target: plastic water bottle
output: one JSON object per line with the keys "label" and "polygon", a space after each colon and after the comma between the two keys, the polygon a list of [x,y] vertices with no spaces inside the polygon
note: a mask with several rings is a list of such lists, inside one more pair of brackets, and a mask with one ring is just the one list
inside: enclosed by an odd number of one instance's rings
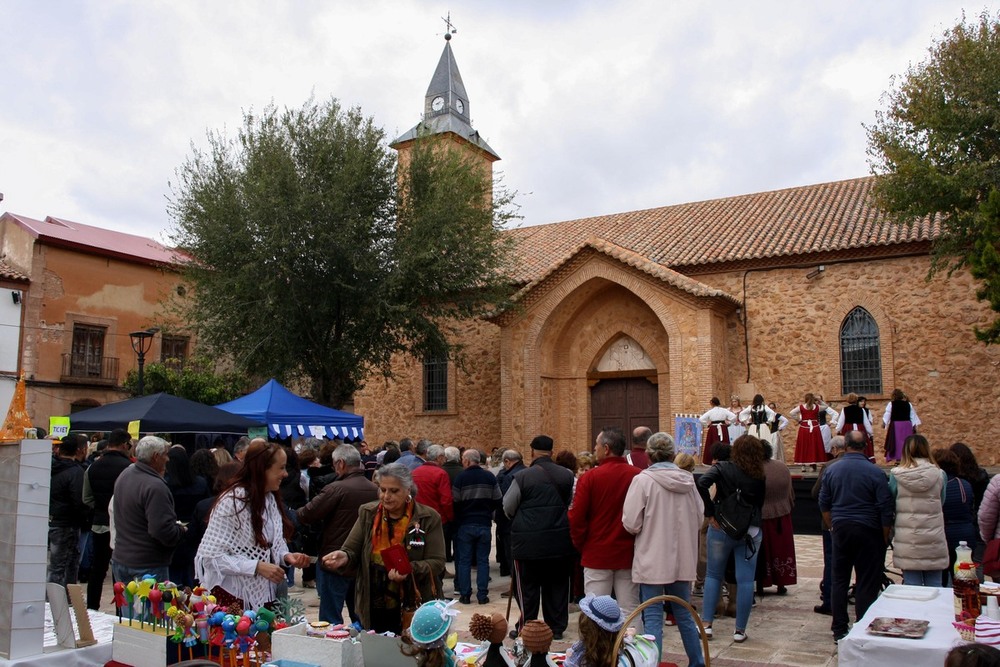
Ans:
{"label": "plastic water bottle", "polygon": [[955,620],[961,622],[972,624],[981,612],[979,597],[979,582],[976,572],[975,565],[972,560],[972,552],[965,541],[961,541],[956,549],[956,559],[953,576],[954,605]]}

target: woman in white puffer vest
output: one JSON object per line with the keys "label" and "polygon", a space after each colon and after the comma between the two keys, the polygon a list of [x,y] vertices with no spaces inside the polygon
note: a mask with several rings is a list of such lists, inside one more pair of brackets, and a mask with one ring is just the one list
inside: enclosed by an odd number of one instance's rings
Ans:
{"label": "woman in white puffer vest", "polygon": [[949,559],[944,525],[943,504],[946,474],[930,461],[929,443],[923,435],[914,434],[905,439],[901,464],[890,471],[889,486],[896,499],[896,512],[893,541],[893,565],[903,571],[903,583],[909,585],[942,586],[942,571],[948,568]]}

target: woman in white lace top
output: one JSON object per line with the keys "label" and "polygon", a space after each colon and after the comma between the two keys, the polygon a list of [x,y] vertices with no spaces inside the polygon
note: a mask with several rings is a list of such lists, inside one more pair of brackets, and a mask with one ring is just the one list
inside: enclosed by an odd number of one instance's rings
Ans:
{"label": "woman in white lace top", "polygon": [[259,438],[252,441],[247,451],[242,468],[227,489],[221,492],[213,508],[195,560],[195,573],[201,585],[210,590],[222,607],[237,602],[247,609],[256,609],[274,600],[276,587],[286,576],[285,567],[306,567],[310,562],[306,554],[288,552],[286,540],[293,533],[293,526],[281,509],[280,484],[287,474],[285,469],[286,455],[282,447]]}

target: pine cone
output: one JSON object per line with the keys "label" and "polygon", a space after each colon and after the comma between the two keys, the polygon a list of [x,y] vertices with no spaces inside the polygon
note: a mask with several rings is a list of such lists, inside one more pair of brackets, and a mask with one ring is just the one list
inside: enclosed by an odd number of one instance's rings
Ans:
{"label": "pine cone", "polygon": [[490,617],[477,613],[472,615],[469,625],[469,632],[477,641],[485,641],[489,639],[492,633],[493,623]]}

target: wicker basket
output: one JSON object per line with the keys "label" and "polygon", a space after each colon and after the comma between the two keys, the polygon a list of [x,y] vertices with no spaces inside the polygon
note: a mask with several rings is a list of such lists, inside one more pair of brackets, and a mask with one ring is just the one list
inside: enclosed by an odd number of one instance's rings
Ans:
{"label": "wicker basket", "polygon": [[975,641],[975,626],[967,624],[963,622],[953,622],[952,625],[959,633],[962,639],[970,642]]}
{"label": "wicker basket", "polygon": [[638,605],[626,618],[614,644],[612,655],[617,656],[620,651],[630,623],[641,614],[642,610],[652,604],[660,604],[667,602],[685,607],[690,613],[698,629],[702,645],[705,667],[711,667],[711,658],[707,635],[701,617],[692,605],[687,601],[672,595],[657,595]]}

